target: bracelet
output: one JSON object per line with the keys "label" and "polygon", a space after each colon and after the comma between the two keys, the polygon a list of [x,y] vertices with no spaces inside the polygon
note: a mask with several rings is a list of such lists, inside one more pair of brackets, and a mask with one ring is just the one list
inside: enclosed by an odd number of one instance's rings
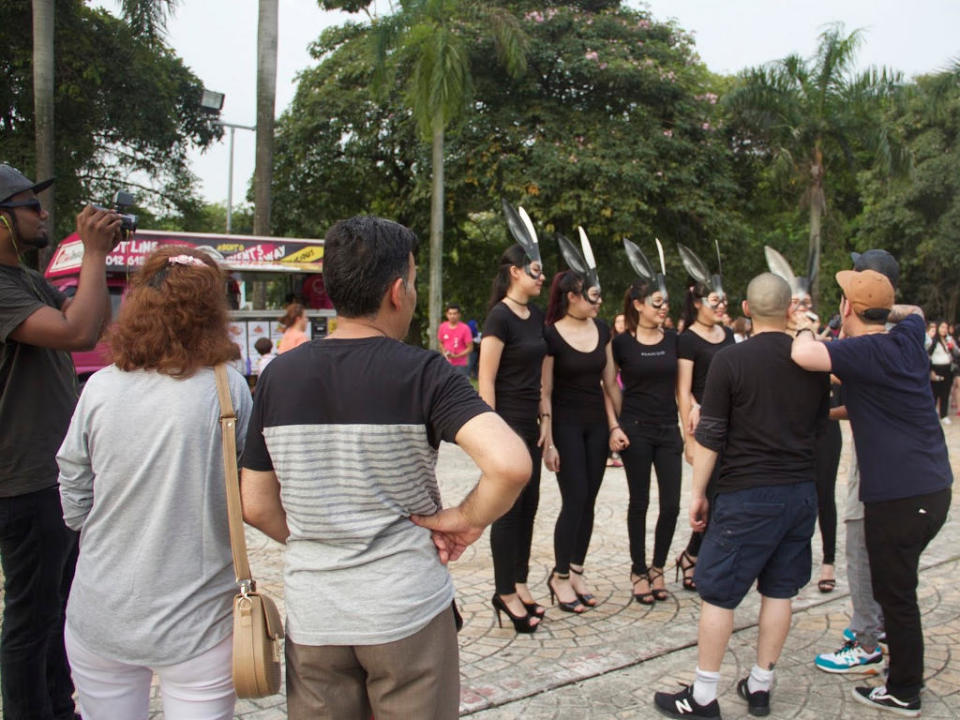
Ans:
{"label": "bracelet", "polygon": [[804,332],[804,331],[808,332],[815,338],[817,337],[811,328],[802,328],[795,333],[795,337],[799,337],[800,333]]}
{"label": "bracelet", "polygon": [[609,429],[609,433],[612,433],[614,430],[619,429],[622,427],[619,424],[614,426]]}
{"label": "bracelet", "polygon": [[539,415],[539,419],[548,418],[551,416],[550,413],[543,413]]}
{"label": "bracelet", "polygon": [[555,446],[553,445],[548,445],[548,449],[551,450],[555,449]]}

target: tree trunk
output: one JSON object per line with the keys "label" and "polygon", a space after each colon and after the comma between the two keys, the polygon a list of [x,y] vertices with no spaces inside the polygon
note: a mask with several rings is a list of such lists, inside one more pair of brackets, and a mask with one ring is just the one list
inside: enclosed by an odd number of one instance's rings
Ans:
{"label": "tree trunk", "polygon": [[[54,134],[54,28],[55,0],[32,0],[33,35],[33,75],[35,134],[35,157],[34,182],[41,182],[55,175],[54,160],[55,139]],[[52,246],[58,241],[54,209],[54,190],[52,186],[38,195],[49,216],[47,224]],[[40,252],[39,263],[40,269],[44,268],[52,255],[53,246]]]}
{"label": "tree trunk", "polygon": [[821,259],[821,236],[822,218],[826,210],[825,197],[823,189],[823,169],[822,154],[818,145],[814,150],[813,159],[811,166],[811,186],[809,190],[810,217],[809,240],[809,253],[816,253],[817,260],[816,275],[810,289],[811,298],[813,302],[813,307],[819,308],[819,302],[820,278],[819,267]]}
{"label": "tree trunk", "polygon": [[442,286],[443,235],[444,219],[444,128],[439,113],[433,122],[432,143],[432,174],[430,240],[429,295],[429,348],[438,349],[437,334],[443,301]]}
{"label": "tree trunk", "polygon": [[[256,134],[256,159],[254,177],[254,188],[255,202],[253,231],[255,235],[266,236],[271,234],[271,194],[273,162],[274,132],[278,37],[278,0],[259,0],[259,12],[257,42],[257,111]],[[258,309],[265,307],[265,287],[261,281],[254,284],[253,306]]]}

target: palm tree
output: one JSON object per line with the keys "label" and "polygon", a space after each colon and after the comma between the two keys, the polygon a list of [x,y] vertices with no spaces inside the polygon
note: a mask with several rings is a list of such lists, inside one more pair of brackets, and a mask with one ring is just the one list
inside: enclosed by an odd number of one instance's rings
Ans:
{"label": "palm tree", "polygon": [[526,70],[526,39],[516,18],[508,11],[477,0],[401,0],[399,12],[382,20],[374,19],[374,39],[379,83],[383,88],[388,80],[388,65],[393,72],[403,72],[408,106],[418,123],[423,141],[430,142],[432,159],[429,282],[429,325],[430,347],[437,348],[437,332],[442,306],[442,273],[444,210],[444,143],[447,129],[464,111],[471,92],[470,43],[491,36],[497,49],[498,58],[511,76],[517,77]]}
{"label": "palm tree", "polygon": [[278,41],[278,0],[259,0],[259,11],[257,41],[257,110],[256,133],[256,157],[254,179],[255,208],[254,213],[254,235],[270,235],[271,189],[273,169],[274,129]]}
{"label": "palm tree", "polygon": [[[883,106],[902,86],[901,74],[882,68],[854,74],[854,59],[863,36],[858,29],[846,36],[842,24],[833,24],[822,31],[816,55],[809,61],[794,55],[742,72],[739,85],[723,100],[731,112],[733,124],[745,136],[740,138],[754,152],[766,154],[776,176],[793,180],[805,188],[802,201],[809,209],[809,251],[820,258],[822,221],[828,207],[826,191],[826,171],[832,162],[851,161],[854,146],[870,149],[877,160],[893,171],[902,170],[908,163],[908,156],[895,142],[883,119]],[[820,294],[818,279],[811,291],[815,302]]]}

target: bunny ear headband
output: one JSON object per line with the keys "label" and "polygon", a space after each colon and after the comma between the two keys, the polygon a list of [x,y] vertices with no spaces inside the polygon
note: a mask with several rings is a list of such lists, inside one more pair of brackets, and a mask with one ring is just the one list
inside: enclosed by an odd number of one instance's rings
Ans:
{"label": "bunny ear headband", "polygon": [[790,284],[793,295],[810,294],[810,289],[813,285],[816,277],[818,253],[815,251],[810,253],[808,260],[808,266],[807,275],[799,277],[795,276],[789,263],[779,252],[768,246],[764,246],[764,252],[768,267],[771,272],[781,277]]}
{"label": "bunny ear headband", "polygon": [[722,280],[720,262],[719,246],[716,242],[718,261],[718,274],[711,274],[707,267],[692,250],[682,244],[678,243],[678,250],[685,268],[690,275],[696,282],[696,291],[700,297],[707,297],[711,292],[721,296],[725,296],[722,286]]}
{"label": "bunny ear headband", "polygon": [[565,260],[570,269],[579,275],[583,281],[581,293],[585,299],[593,303],[587,294],[588,288],[595,287],[599,292],[601,289],[595,259],[589,241],[583,228],[578,225],[578,232],[581,243],[581,250],[564,236],[558,233],[556,237]]}
{"label": "bunny ear headband", "polygon": [[651,284],[650,294],[657,289],[666,297],[668,293],[665,284],[665,265],[663,249],[659,239],[655,239],[660,260],[661,273],[656,273],[649,261],[637,245],[624,237],[623,242],[626,253],[631,266],[639,278]]}
{"label": "bunny ear headband", "polygon": [[505,199],[501,199],[502,206],[509,230],[516,241],[522,248],[529,262],[542,264],[537,236],[533,225],[528,215],[522,207],[517,210]]}

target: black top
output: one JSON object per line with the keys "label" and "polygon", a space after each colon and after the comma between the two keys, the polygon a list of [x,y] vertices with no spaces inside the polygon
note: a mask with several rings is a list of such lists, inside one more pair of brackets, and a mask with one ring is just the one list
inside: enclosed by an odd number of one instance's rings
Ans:
{"label": "black top", "polygon": [[826,344],[831,360],[831,370],[843,383],[843,398],[851,423],[860,471],[860,499],[866,503],[905,498],[932,493],[951,486],[953,478],[943,432],[936,411],[929,378],[929,359],[924,348],[925,327],[922,317],[914,314],[907,317],[888,332],[834,341]]}
{"label": "black top", "polygon": [[613,356],[620,369],[623,386],[623,403],[621,416],[625,419],[677,425],[676,385],[677,369],[677,347],[678,337],[675,331],[666,329],[660,342],[654,345],[641,344],[631,333],[624,333],[614,338],[612,345]]}
{"label": "black top", "polygon": [[259,378],[243,458],[243,467],[265,471],[275,468],[263,436],[267,429],[288,426],[403,426],[404,431],[394,431],[398,462],[403,456],[403,437],[413,428],[435,449],[442,439],[452,443],[458,430],[472,417],[490,410],[465,378],[438,353],[417,348],[389,338],[376,337],[359,339],[316,339],[272,360]]}
{"label": "black top", "polygon": [[34,270],[21,267],[0,266],[0,393],[0,481],[0,497],[11,497],[56,486],[58,477],[56,454],[66,434],[77,400],[76,377],[72,358],[68,352],[19,343],[9,337],[24,320],[45,306],[61,309],[66,298]]}
{"label": "black top", "polygon": [[610,329],[601,319],[594,319],[599,335],[597,346],[589,352],[580,352],[569,345],[553,325],[546,327],[547,354],[554,358],[552,409],[554,423],[568,422],[581,423],[607,422],[601,384],[603,371],[606,365],[606,347],[610,339]]}
{"label": "black top", "polygon": [[527,305],[531,315],[526,319],[519,318],[505,303],[500,302],[491,309],[485,321],[483,335],[500,339],[504,344],[495,381],[495,397],[496,411],[508,421],[528,423],[537,419],[540,394],[542,361],[547,352],[547,345],[544,336],[544,313],[535,305]]}
{"label": "black top", "polygon": [[807,372],[791,361],[792,337],[781,332],[764,332],[717,353],[711,364],[695,439],[705,447],[722,453],[719,476],[711,485],[711,492],[726,492],[753,487],[815,481],[815,449],[817,429],[829,410],[829,374],[822,372]]}
{"label": "black top", "polygon": [[724,340],[718,343],[712,343],[705,340],[690,329],[686,329],[678,337],[678,358],[693,361],[692,393],[696,401],[702,405],[705,385],[711,361],[716,353],[723,348],[736,343],[732,330],[724,326]]}

